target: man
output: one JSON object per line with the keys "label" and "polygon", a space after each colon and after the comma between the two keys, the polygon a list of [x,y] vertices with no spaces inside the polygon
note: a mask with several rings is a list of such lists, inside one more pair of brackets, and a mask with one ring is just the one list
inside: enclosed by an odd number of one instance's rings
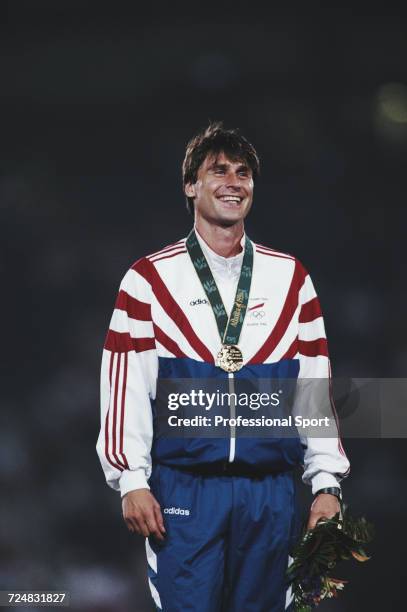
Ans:
{"label": "man", "polygon": [[[189,142],[183,166],[183,182],[189,210],[194,213],[195,225],[189,236],[137,261],[123,278],[105,345],[102,366],[102,425],[97,447],[108,484],[121,492],[124,519],[130,531],[145,535],[150,588],[157,608],[165,611],[234,612],[279,612],[290,607],[290,596],[286,591],[285,576],[295,523],[293,468],[304,465],[303,479],[316,495],[310,511],[308,527],[312,528],[320,518],[334,516],[339,510],[340,482],[350,467],[338,437],[301,439],[297,437],[240,437],[233,425],[222,437],[189,437],[186,426],[177,437],[158,434],[157,386],[161,381],[218,380],[233,388],[244,379],[330,378],[325,331],[317,296],[307,271],[294,257],[251,242],[244,232],[244,220],[252,206],[254,183],[259,172],[259,159],[252,145],[236,130],[225,130],[221,124],[212,124]],[[234,416],[240,409],[235,405],[231,406]]]}

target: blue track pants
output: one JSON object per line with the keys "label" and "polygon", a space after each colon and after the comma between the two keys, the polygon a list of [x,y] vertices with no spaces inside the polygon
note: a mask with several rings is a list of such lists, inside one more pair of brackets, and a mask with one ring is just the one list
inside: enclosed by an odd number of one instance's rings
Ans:
{"label": "blue track pants", "polygon": [[155,465],[150,482],[152,492],[160,504],[167,532],[166,540],[162,545],[151,536],[146,542],[150,588],[157,608],[166,612],[282,612],[289,609],[290,598],[286,590],[285,577],[291,544],[296,536],[296,517],[293,475],[289,472],[255,478],[243,476],[198,475],[161,465]]}

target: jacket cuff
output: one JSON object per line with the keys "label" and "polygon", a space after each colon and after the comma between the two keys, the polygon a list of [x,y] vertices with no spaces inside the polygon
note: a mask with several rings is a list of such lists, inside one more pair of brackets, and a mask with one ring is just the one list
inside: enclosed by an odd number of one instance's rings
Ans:
{"label": "jacket cuff", "polygon": [[328,472],[324,472],[320,471],[311,479],[312,489],[312,493],[315,494],[319,490],[323,488],[332,487],[336,487],[341,488],[337,478],[332,474]]}
{"label": "jacket cuff", "polygon": [[121,475],[120,480],[120,488],[121,498],[125,495],[130,491],[140,489],[150,489],[149,485],[147,484],[147,480],[145,472],[142,468],[137,470],[124,470]]}

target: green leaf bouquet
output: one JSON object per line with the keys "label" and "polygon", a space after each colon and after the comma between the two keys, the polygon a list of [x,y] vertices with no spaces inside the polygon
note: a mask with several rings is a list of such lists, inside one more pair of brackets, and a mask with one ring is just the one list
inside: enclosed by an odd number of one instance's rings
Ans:
{"label": "green leaf bouquet", "polygon": [[342,512],[329,519],[320,519],[314,528],[308,531],[304,528],[303,535],[293,552],[293,561],[287,571],[288,581],[292,588],[294,600],[294,608],[296,612],[309,612],[327,598],[337,597],[339,592],[344,588],[346,581],[331,577],[331,571],[339,561],[353,558],[358,561],[363,562],[369,559],[364,548],[373,538],[373,526],[363,517],[355,518],[350,515],[347,507],[343,505]]}

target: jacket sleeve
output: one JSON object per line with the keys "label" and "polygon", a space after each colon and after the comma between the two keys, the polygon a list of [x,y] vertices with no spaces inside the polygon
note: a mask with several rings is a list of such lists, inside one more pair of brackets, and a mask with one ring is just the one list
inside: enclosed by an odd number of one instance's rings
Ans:
{"label": "jacket sleeve", "polygon": [[151,313],[151,285],[132,267],[124,277],[121,283],[103,350],[101,373],[101,426],[96,448],[108,484],[123,495],[132,490],[148,487],[147,481],[151,474],[151,449],[153,433],[151,400],[155,398],[158,364]]}
{"label": "jacket sleeve", "polygon": [[[324,416],[328,410],[331,424],[330,437],[311,437],[301,438],[305,448],[303,481],[312,486],[313,493],[324,487],[339,486],[339,482],[349,474],[350,466],[341,442],[339,432],[339,426],[332,396],[331,371],[324,323],[319,301],[309,274],[304,270],[304,281],[299,293],[299,324],[298,345],[300,366],[299,377],[299,383],[307,402],[318,402],[323,406]],[[309,405],[309,412],[315,414],[315,407]],[[307,397],[307,388],[309,392]]]}

